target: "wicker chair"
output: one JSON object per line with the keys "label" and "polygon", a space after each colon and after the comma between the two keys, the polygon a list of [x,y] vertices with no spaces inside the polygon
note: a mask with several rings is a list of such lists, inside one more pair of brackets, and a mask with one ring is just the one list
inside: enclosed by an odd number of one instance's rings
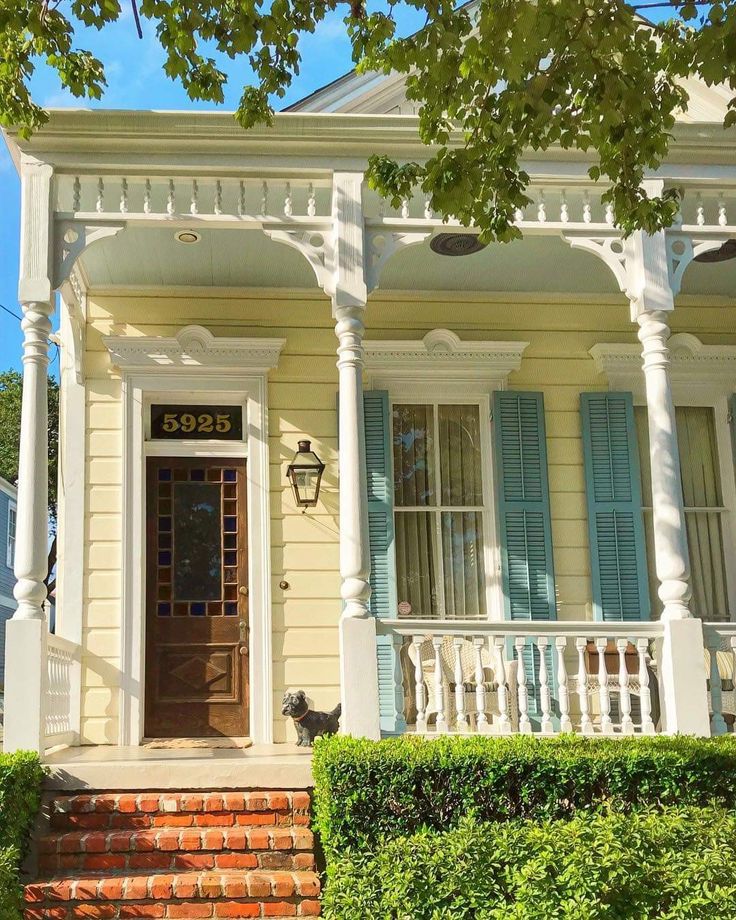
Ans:
{"label": "wicker chair", "polygon": [[[443,710],[448,726],[455,728],[457,713],[455,702],[455,650],[453,637],[444,636],[440,650],[440,661],[442,672]],[[476,652],[472,642],[464,639],[460,652],[461,667],[463,678],[465,711],[471,727],[477,727],[478,717],[475,680]],[[500,710],[498,700],[498,685],[495,674],[496,668],[490,651],[485,645],[481,650],[481,659],[484,673],[485,713],[493,731],[500,731]],[[435,650],[431,639],[426,639],[419,649],[426,705],[425,712],[427,722],[436,717],[438,710],[435,681]],[[517,662],[505,662],[509,721],[513,732],[518,730]],[[416,668],[416,647],[411,644],[408,648],[408,655],[413,667]]]}

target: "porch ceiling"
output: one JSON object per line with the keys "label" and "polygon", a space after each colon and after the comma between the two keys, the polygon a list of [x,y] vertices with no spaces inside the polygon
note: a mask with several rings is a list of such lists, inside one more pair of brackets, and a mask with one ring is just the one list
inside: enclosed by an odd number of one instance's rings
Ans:
{"label": "porch ceiling", "polygon": [[[159,225],[154,228],[130,226],[116,236],[92,244],[79,261],[88,284],[93,290],[112,287],[173,286],[298,289],[316,289],[316,282],[312,269],[297,251],[271,240],[260,229],[196,227],[202,238],[195,244],[182,244],[175,239],[176,227]],[[527,235],[524,239],[507,244],[493,244],[476,254],[455,258],[438,255],[431,250],[428,241],[400,251],[387,262],[380,279],[381,291],[424,291],[561,293],[621,296],[612,274],[602,261],[589,254],[575,251],[559,237]],[[736,290],[736,260],[707,264],[691,263],[683,279],[682,294],[733,297]]]}

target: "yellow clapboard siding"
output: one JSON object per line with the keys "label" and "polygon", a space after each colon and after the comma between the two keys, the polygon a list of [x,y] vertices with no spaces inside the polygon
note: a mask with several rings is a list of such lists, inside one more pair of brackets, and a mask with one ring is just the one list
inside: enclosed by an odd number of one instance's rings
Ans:
{"label": "yellow clapboard siding", "polygon": [[120,601],[116,599],[94,599],[87,602],[85,609],[84,625],[90,628],[98,627],[103,628],[120,629],[120,624],[121,608]]}
{"label": "yellow clapboard siding", "polygon": [[86,689],[82,702],[82,718],[86,720],[97,718],[112,718],[117,717],[119,705],[119,694],[116,689],[107,687]]}
{"label": "yellow clapboard siding", "polygon": [[118,542],[106,542],[102,540],[97,540],[93,543],[89,544],[85,547],[85,564],[89,570],[111,570],[119,573],[121,566],[121,544]]}
{"label": "yellow clapboard siding", "polygon": [[83,718],[81,724],[81,743],[84,745],[96,745],[113,744],[117,743],[119,730],[117,718]]}

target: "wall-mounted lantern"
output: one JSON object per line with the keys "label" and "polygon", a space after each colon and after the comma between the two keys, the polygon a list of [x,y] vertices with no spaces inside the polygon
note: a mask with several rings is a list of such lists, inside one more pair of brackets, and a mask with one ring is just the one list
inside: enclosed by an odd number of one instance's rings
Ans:
{"label": "wall-mounted lantern", "polygon": [[297,506],[304,509],[316,506],[319,495],[321,480],[325,465],[311,449],[311,440],[299,440],[298,449],[287,469],[287,476],[291,484]]}

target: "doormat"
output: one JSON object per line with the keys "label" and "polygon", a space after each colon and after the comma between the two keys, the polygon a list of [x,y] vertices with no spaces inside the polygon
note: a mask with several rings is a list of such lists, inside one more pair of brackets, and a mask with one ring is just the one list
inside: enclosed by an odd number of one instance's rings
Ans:
{"label": "doormat", "polygon": [[175,738],[151,739],[143,742],[141,746],[148,749],[172,750],[177,749],[243,749],[252,746],[252,740],[248,738],[211,737],[213,738]]}

